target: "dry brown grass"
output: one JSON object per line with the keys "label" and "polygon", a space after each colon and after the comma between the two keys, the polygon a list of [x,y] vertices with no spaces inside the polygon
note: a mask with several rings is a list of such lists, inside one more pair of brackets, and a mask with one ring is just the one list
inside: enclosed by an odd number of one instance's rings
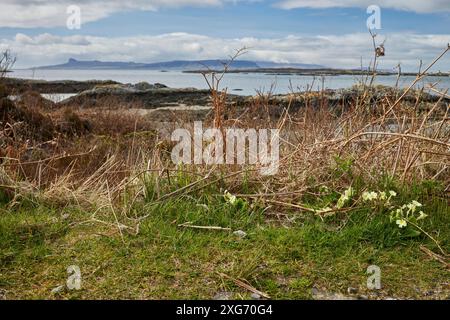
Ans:
{"label": "dry brown grass", "polygon": [[[193,176],[196,182],[180,190],[167,194],[162,189],[159,195],[163,200],[172,195],[198,192],[205,186],[215,182],[219,175],[237,194],[244,177],[252,186],[253,193],[247,196],[289,205],[312,187],[325,184],[336,190],[348,187],[356,177],[373,184],[387,176],[404,183],[427,180],[435,180],[444,183],[448,192],[450,185],[449,163],[450,131],[448,123],[448,104],[442,107],[446,92],[440,94],[442,99],[434,104],[419,108],[421,91],[412,90],[416,80],[407,90],[390,92],[381,97],[372,86],[365,87],[357,97],[338,106],[330,107],[323,92],[293,93],[284,108],[274,105],[271,94],[259,94],[241,114],[225,109],[226,90],[219,92],[219,79],[213,78],[212,87],[214,114],[213,125],[220,128],[235,126],[246,128],[279,128],[282,133],[280,172],[273,177],[260,177],[256,168],[237,166],[194,166],[183,168]],[[140,175],[151,172],[157,179],[170,179],[172,174],[178,174],[176,167],[170,160],[171,143],[158,137],[152,123],[137,114],[125,112],[110,101],[102,108],[98,107],[93,110],[78,109],[49,110],[42,106],[16,106],[3,99],[2,111],[7,107],[18,111],[16,119],[8,111],[3,113],[0,135],[2,143],[0,187],[16,197],[35,193],[62,205],[67,202],[74,203],[117,202],[121,193]],[[337,177],[334,169],[346,161],[352,164],[351,174],[344,172]],[[300,99],[304,108],[291,110],[291,106]],[[142,187],[133,190],[136,198],[144,193]],[[416,102],[406,101],[405,97],[412,94],[417,97]],[[25,126],[24,133],[18,135],[16,127]],[[416,77],[423,80],[429,67]]]}

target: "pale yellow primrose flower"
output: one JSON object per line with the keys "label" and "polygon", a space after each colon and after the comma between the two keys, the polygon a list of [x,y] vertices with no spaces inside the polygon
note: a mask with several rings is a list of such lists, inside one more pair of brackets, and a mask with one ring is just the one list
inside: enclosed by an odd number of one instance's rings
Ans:
{"label": "pale yellow primrose flower", "polygon": [[402,219],[398,219],[397,221],[396,219],[396,224],[400,227],[398,228],[403,228],[407,226],[407,224],[406,220]]}
{"label": "pale yellow primrose flower", "polygon": [[351,197],[354,195],[354,189],[351,187],[349,187],[344,193],[344,195],[350,198]]}
{"label": "pale yellow primrose flower", "polygon": [[349,187],[340,198],[337,203],[336,207],[339,209],[343,208],[346,202],[348,202],[353,195],[354,193],[354,189],[351,187]]}
{"label": "pale yellow primrose flower", "polygon": [[407,208],[413,213],[415,212],[418,207],[423,207],[421,206],[423,205],[415,200],[413,200],[409,205],[408,203]]}
{"label": "pale yellow primrose flower", "polygon": [[224,197],[226,201],[227,202],[233,205],[235,204],[237,199],[236,196],[233,195],[227,191],[225,191]]}
{"label": "pale yellow primrose flower", "polygon": [[427,217],[429,216],[422,211],[419,212],[419,218],[418,216],[417,220],[422,220],[426,218]]}
{"label": "pale yellow primrose flower", "polygon": [[414,200],[410,203],[417,207],[422,207],[422,204],[418,202],[415,200]]}
{"label": "pale yellow primrose flower", "polygon": [[378,194],[375,192],[364,192],[362,195],[363,200],[366,201],[372,201],[377,199],[378,198]]}

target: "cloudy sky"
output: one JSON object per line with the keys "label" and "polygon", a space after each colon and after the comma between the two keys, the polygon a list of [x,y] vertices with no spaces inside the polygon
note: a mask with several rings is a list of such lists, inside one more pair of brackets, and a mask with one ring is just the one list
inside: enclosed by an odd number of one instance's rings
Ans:
{"label": "cloudy sky", "polygon": [[[367,7],[377,4],[381,9],[381,29],[377,30],[378,40],[385,41],[386,55],[379,67],[389,69],[401,62],[404,70],[417,70],[421,58],[426,63],[430,61],[444,49],[450,41],[450,0],[228,0],[0,0],[0,50],[11,49],[18,57],[17,68],[63,63],[71,57],[83,60],[153,62],[177,59],[197,59],[224,58],[234,50],[245,46],[251,48],[244,59],[280,62],[321,64],[332,67],[359,67],[362,61],[367,66],[371,58],[371,41],[366,22],[369,17]],[[81,14],[81,29],[71,29],[67,28],[67,21],[74,22],[68,8],[72,5],[79,6]],[[450,55],[437,65],[438,70],[450,71]]]}

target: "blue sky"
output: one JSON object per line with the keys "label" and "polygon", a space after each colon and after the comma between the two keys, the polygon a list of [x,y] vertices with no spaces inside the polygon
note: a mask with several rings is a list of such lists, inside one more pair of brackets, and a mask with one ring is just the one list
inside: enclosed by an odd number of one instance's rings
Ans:
{"label": "blue sky", "polygon": [[[336,0],[332,2],[325,0],[262,0],[258,1],[196,0],[146,0],[130,1],[128,5],[121,1],[91,0],[68,1],[18,0],[3,0],[0,16],[0,49],[9,48],[18,54],[20,67],[64,62],[69,58],[150,62],[162,60],[182,59],[222,58],[243,44],[251,48],[246,58],[282,62],[317,63],[335,67],[358,67],[361,58],[368,63],[371,57],[370,47],[371,43],[366,24],[369,15],[366,11],[368,5],[377,3],[377,1]],[[408,69],[414,69],[420,59],[431,59],[450,42],[450,0],[409,1],[403,0],[394,1],[380,0],[382,30],[377,31],[379,41],[386,41],[387,55],[382,67],[390,68],[400,62]],[[75,4],[81,8],[81,29],[69,30],[66,26],[67,6]],[[445,70],[450,68],[448,59],[438,67]]]}

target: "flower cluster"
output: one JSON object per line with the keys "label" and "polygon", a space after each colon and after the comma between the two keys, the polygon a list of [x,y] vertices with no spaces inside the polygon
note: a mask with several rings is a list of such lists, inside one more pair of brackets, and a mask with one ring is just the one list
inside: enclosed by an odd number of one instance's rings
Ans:
{"label": "flower cluster", "polygon": [[364,202],[370,202],[381,203],[384,207],[384,205],[388,205],[392,209],[390,213],[390,218],[391,222],[395,222],[400,229],[406,228],[408,225],[408,223],[415,223],[426,218],[427,216],[424,212],[420,210],[422,204],[415,200],[396,208],[397,207],[390,206],[390,201],[392,198],[398,196],[396,192],[392,190],[388,192],[383,192],[367,191],[362,194],[362,198]]}
{"label": "flower cluster", "polygon": [[368,202],[373,202],[377,201],[380,202],[389,203],[389,202],[392,198],[397,196],[396,192],[391,190],[387,193],[383,191],[384,192],[379,192],[371,191],[367,192],[367,191],[362,194],[362,197],[363,201]]}
{"label": "flower cluster", "polygon": [[398,208],[390,213],[391,222],[395,222],[400,229],[407,227],[409,221],[410,222],[415,223],[426,218],[428,215],[421,210],[422,204],[414,200],[413,201]]}
{"label": "flower cluster", "polygon": [[[340,209],[344,208],[347,203],[351,200],[355,193],[355,190],[350,186],[349,188],[344,191],[344,192],[338,200],[336,204],[335,209]],[[332,212],[334,209],[330,207],[326,207],[318,209],[315,210],[316,214],[320,214]],[[328,188],[325,187],[328,192]],[[322,188],[321,191],[323,190]]]}

